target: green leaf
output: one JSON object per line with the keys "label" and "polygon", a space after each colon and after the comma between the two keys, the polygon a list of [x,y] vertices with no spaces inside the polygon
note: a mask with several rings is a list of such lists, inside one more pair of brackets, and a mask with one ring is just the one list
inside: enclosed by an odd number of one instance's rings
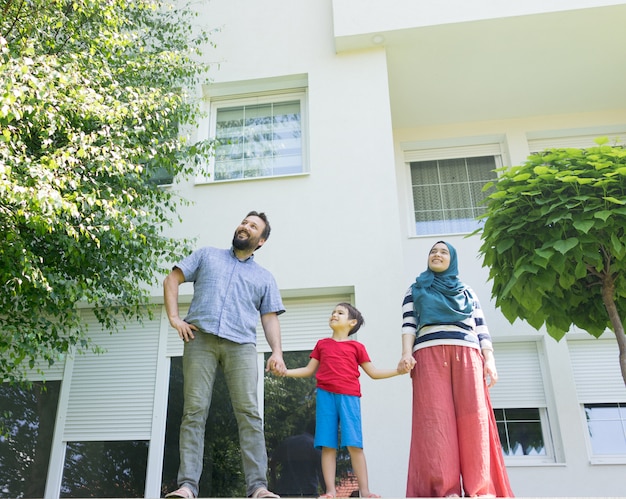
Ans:
{"label": "green leaf", "polygon": [[594,222],[591,220],[577,220],[573,222],[573,226],[578,230],[586,234],[588,233],[590,229],[594,226]]}
{"label": "green leaf", "polygon": [[509,249],[515,244],[515,240],[511,238],[507,239],[504,239],[497,244],[497,248],[496,248],[498,253],[502,253]]}
{"label": "green leaf", "polygon": [[594,217],[602,220],[605,221],[611,216],[612,212],[608,210],[603,210],[593,214]]}
{"label": "green leaf", "polygon": [[555,242],[554,247],[559,252],[564,255],[569,251],[578,245],[579,241],[578,238],[572,237],[565,240],[560,240]]}
{"label": "green leaf", "polygon": [[603,199],[612,203],[623,205],[626,205],[626,200],[624,199],[619,199],[614,197],[608,196],[606,197],[603,198]]}
{"label": "green leaf", "polygon": [[585,263],[581,260],[576,264],[575,272],[575,276],[577,279],[581,279],[587,276],[587,268]]}

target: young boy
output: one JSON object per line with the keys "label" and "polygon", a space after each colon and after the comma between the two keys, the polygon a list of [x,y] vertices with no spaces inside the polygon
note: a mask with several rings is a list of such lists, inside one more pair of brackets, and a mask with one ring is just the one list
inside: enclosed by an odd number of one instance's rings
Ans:
{"label": "young boy", "polygon": [[329,322],[332,332],[332,337],[319,340],[311,354],[311,359],[306,367],[287,369],[284,375],[290,377],[309,377],[316,373],[317,384],[316,401],[316,423],[315,446],[322,449],[322,470],[326,487],[326,493],[319,497],[326,499],[336,498],[336,457],[338,446],[338,430],[341,429],[341,444],[348,448],[353,469],[357,478],[361,497],[372,498],[381,497],[369,491],[366,462],[363,450],[361,421],[360,400],[359,365],[372,379],[381,379],[408,373],[397,369],[380,370],[373,365],[363,344],[349,338],[365,323],[360,311],[348,303],[339,303],[332,312]]}

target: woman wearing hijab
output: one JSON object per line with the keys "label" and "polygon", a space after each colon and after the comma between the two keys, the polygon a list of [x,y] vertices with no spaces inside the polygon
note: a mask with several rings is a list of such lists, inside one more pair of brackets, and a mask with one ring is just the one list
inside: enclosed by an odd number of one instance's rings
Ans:
{"label": "woman wearing hijab", "polygon": [[402,336],[403,349],[399,367],[412,367],[413,401],[412,431],[406,497],[513,497],[503,459],[502,451],[488,390],[498,380],[491,340],[478,299],[470,288],[458,279],[457,251],[449,244],[439,240],[432,248],[428,258],[428,269],[418,276],[404,297]]}

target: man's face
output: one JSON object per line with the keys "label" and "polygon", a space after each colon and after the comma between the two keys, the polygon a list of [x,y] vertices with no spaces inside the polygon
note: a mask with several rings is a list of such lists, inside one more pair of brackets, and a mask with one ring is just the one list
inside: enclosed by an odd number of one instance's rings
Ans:
{"label": "man's face", "polygon": [[235,231],[232,243],[233,247],[238,250],[242,250],[246,251],[253,250],[262,245],[266,241],[261,236],[266,225],[262,219],[256,216],[248,216],[240,224]]}

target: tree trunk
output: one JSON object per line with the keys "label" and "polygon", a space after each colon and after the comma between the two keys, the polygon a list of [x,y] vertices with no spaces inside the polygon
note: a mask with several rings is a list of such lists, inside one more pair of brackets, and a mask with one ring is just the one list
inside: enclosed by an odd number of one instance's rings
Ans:
{"label": "tree trunk", "polygon": [[614,281],[612,276],[610,274],[604,278],[602,286],[602,296],[603,302],[608,314],[614,333],[615,333],[619,349],[619,360],[622,377],[625,385],[626,385],[626,336],[623,324],[617,310],[614,299]]}

